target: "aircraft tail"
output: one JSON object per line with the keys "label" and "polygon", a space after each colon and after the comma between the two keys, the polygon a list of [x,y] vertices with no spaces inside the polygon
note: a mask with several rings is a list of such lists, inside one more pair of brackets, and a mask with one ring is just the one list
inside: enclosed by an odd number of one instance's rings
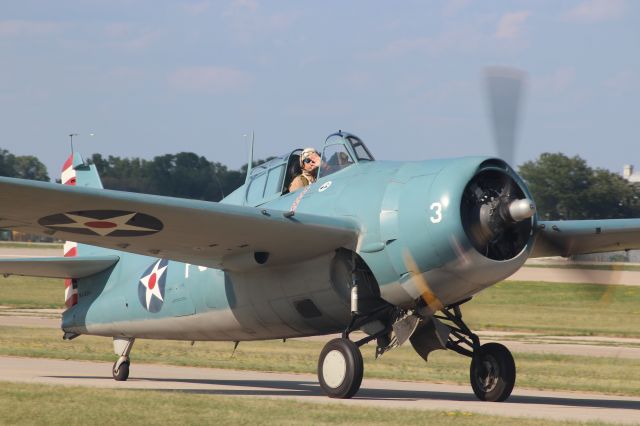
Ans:
{"label": "aircraft tail", "polygon": [[61,180],[61,184],[76,186],[98,188],[103,188],[103,186],[95,165],[85,163],[82,157],[79,153],[72,153],[65,162],[62,169]]}
{"label": "aircraft tail", "polygon": [[[86,164],[80,154],[72,152],[64,164],[62,170],[61,179],[61,183],[65,185],[98,188],[103,188],[103,186],[96,168],[94,164]],[[65,304],[68,309],[78,303],[77,279],[71,279],[69,278],[65,280]],[[63,257],[76,257],[81,249],[76,242],[68,241],[64,242]]]}

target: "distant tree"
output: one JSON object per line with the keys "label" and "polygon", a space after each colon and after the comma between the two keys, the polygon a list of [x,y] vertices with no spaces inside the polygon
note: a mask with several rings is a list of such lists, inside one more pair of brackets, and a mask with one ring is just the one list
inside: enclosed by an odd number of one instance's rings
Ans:
{"label": "distant tree", "polygon": [[222,168],[221,164],[209,162],[206,158],[192,153],[182,152],[177,154],[168,154],[156,157],[148,164],[153,192],[158,194],[197,199],[219,201],[224,195],[224,190],[221,183],[218,169]]}
{"label": "distant tree", "polygon": [[88,162],[95,164],[102,181],[104,188],[143,193],[153,193],[149,181],[149,172],[145,170],[146,160],[135,158],[130,159],[111,156],[105,159],[99,154],[93,154]]}
{"label": "distant tree", "polygon": [[524,163],[520,168],[520,173],[527,183],[536,203],[540,215],[545,219],[556,220],[560,219],[617,218],[640,216],[640,204],[638,200],[638,192],[625,180],[621,176],[603,169],[594,169],[588,166],[585,160],[578,156],[568,157],[560,153],[544,153],[537,160]]}
{"label": "distant tree", "polygon": [[15,159],[15,170],[17,177],[25,179],[44,181],[49,181],[50,179],[45,165],[39,161],[35,156],[17,156]]}
{"label": "distant tree", "polygon": [[47,171],[46,166],[33,156],[17,156],[4,149],[0,149],[0,176],[4,176],[35,180],[46,181],[50,181]]}
{"label": "distant tree", "polygon": [[4,149],[0,149],[0,176],[15,177],[14,162],[15,164],[15,156],[8,151]]}
{"label": "distant tree", "polygon": [[592,182],[587,194],[587,207],[591,214],[591,218],[598,219],[603,218],[621,218],[640,217],[640,204],[636,192],[635,187],[619,175],[603,169],[595,169]]}

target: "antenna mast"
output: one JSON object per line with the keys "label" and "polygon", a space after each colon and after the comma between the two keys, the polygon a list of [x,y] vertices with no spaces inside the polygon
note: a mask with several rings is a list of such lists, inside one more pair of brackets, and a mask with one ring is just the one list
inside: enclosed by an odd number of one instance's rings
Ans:
{"label": "antenna mast", "polygon": [[252,170],[253,164],[254,147],[255,137],[255,133],[253,130],[251,133],[251,140],[249,148],[249,157],[247,167],[247,172],[245,182],[246,184],[249,180],[249,177]]}
{"label": "antenna mast", "polygon": [[74,136],[78,136],[78,134],[76,133],[70,133],[69,135],[70,139],[71,151],[72,155],[74,153],[73,138]]}

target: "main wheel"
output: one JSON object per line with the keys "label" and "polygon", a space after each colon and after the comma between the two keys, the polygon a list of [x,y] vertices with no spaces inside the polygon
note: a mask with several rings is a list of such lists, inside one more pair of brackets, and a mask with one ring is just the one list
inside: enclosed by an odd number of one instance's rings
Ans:
{"label": "main wheel", "polygon": [[320,355],[318,366],[318,376],[321,388],[331,398],[349,399],[359,390],[363,376],[363,361],[361,353],[357,345],[348,339],[337,338],[328,342],[324,347]]}
{"label": "main wheel", "polygon": [[128,359],[122,363],[119,367],[120,368],[116,368],[117,366],[118,361],[115,362],[113,366],[112,371],[113,378],[117,381],[125,381],[127,380],[129,375],[129,370],[130,362]]}
{"label": "main wheel", "polygon": [[506,400],[510,395],[513,389],[516,378],[516,369],[514,359],[510,352],[505,346],[498,343],[488,343],[481,346],[478,354],[474,354],[470,368],[470,379],[471,385],[475,394],[479,399],[484,401],[499,402]]}

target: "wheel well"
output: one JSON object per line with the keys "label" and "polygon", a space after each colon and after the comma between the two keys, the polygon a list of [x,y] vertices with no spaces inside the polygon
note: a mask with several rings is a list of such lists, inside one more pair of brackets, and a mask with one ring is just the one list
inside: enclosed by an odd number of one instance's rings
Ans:
{"label": "wheel well", "polygon": [[333,286],[336,291],[345,302],[349,304],[351,297],[351,291],[354,277],[358,287],[358,305],[360,313],[365,315],[370,312],[377,311],[384,306],[390,304],[381,298],[379,285],[373,273],[364,260],[356,253],[350,250],[340,248],[337,252],[333,262],[331,274]]}

